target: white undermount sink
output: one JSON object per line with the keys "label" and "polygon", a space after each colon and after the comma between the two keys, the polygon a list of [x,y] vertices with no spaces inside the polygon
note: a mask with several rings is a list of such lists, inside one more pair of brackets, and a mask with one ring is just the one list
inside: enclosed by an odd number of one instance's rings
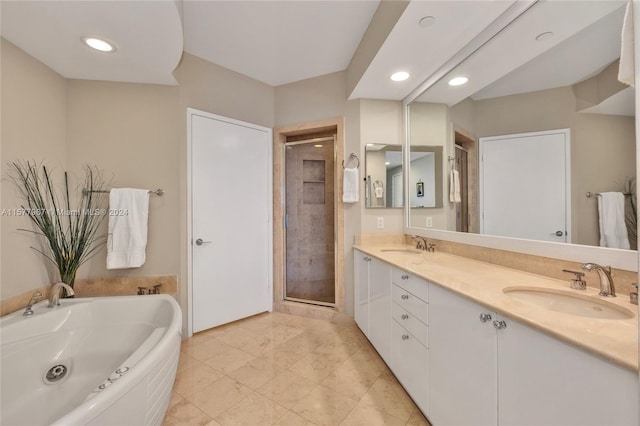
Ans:
{"label": "white undermount sink", "polygon": [[418,254],[422,253],[422,251],[417,249],[403,248],[390,248],[386,249],[381,249],[381,252],[394,252],[404,254]]}
{"label": "white undermount sink", "polygon": [[634,313],[630,310],[607,301],[594,297],[561,290],[534,287],[520,286],[503,288],[503,292],[509,296],[526,303],[533,304],[554,311],[577,316],[602,319],[629,319],[634,317]]}

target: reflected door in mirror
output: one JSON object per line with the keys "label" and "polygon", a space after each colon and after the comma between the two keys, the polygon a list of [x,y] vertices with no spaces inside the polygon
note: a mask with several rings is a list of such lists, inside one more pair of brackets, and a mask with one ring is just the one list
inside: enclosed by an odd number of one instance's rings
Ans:
{"label": "reflected door in mirror", "polygon": [[562,130],[480,138],[480,201],[481,211],[480,226],[482,234],[557,242],[568,242],[569,192],[567,167],[569,163],[569,129]]}

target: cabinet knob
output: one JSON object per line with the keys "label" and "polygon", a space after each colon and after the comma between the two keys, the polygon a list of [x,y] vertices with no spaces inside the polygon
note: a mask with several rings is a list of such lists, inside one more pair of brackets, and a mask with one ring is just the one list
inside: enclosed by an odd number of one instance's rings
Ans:
{"label": "cabinet knob", "polygon": [[362,258],[364,259],[363,260],[367,262],[371,261],[371,257],[366,256]]}
{"label": "cabinet knob", "polygon": [[406,294],[402,294],[404,295],[401,295],[401,299],[406,300],[410,297]]}
{"label": "cabinet knob", "polygon": [[498,329],[499,330],[505,329],[507,327],[507,323],[505,321],[501,320],[494,320],[493,323],[494,328]]}
{"label": "cabinet knob", "polygon": [[410,317],[406,314],[404,314],[400,317],[404,320],[405,320],[409,318]]}
{"label": "cabinet knob", "polygon": [[402,274],[401,279],[406,280],[410,279],[409,278],[409,275],[405,275],[407,274],[403,275]]}
{"label": "cabinet knob", "polygon": [[403,339],[401,340],[407,340],[409,339],[409,335],[404,334],[401,338]]}
{"label": "cabinet knob", "polygon": [[490,314],[486,313],[481,313],[480,316],[480,321],[484,323],[491,321],[492,318]]}

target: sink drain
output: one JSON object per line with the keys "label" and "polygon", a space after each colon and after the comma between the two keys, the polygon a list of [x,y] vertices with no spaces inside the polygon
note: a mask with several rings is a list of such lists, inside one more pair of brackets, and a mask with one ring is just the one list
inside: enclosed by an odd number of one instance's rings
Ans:
{"label": "sink drain", "polygon": [[50,384],[56,383],[65,378],[70,369],[64,364],[58,364],[50,368],[45,374],[44,379],[45,383]]}

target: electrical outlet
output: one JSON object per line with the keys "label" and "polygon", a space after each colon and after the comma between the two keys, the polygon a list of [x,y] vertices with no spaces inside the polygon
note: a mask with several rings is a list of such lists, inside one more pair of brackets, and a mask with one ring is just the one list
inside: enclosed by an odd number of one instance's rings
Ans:
{"label": "electrical outlet", "polygon": [[383,229],[384,227],[384,218],[382,217],[377,217],[377,228],[379,229]]}
{"label": "electrical outlet", "polygon": [[426,217],[426,226],[427,228],[431,228],[433,226],[432,217]]}

